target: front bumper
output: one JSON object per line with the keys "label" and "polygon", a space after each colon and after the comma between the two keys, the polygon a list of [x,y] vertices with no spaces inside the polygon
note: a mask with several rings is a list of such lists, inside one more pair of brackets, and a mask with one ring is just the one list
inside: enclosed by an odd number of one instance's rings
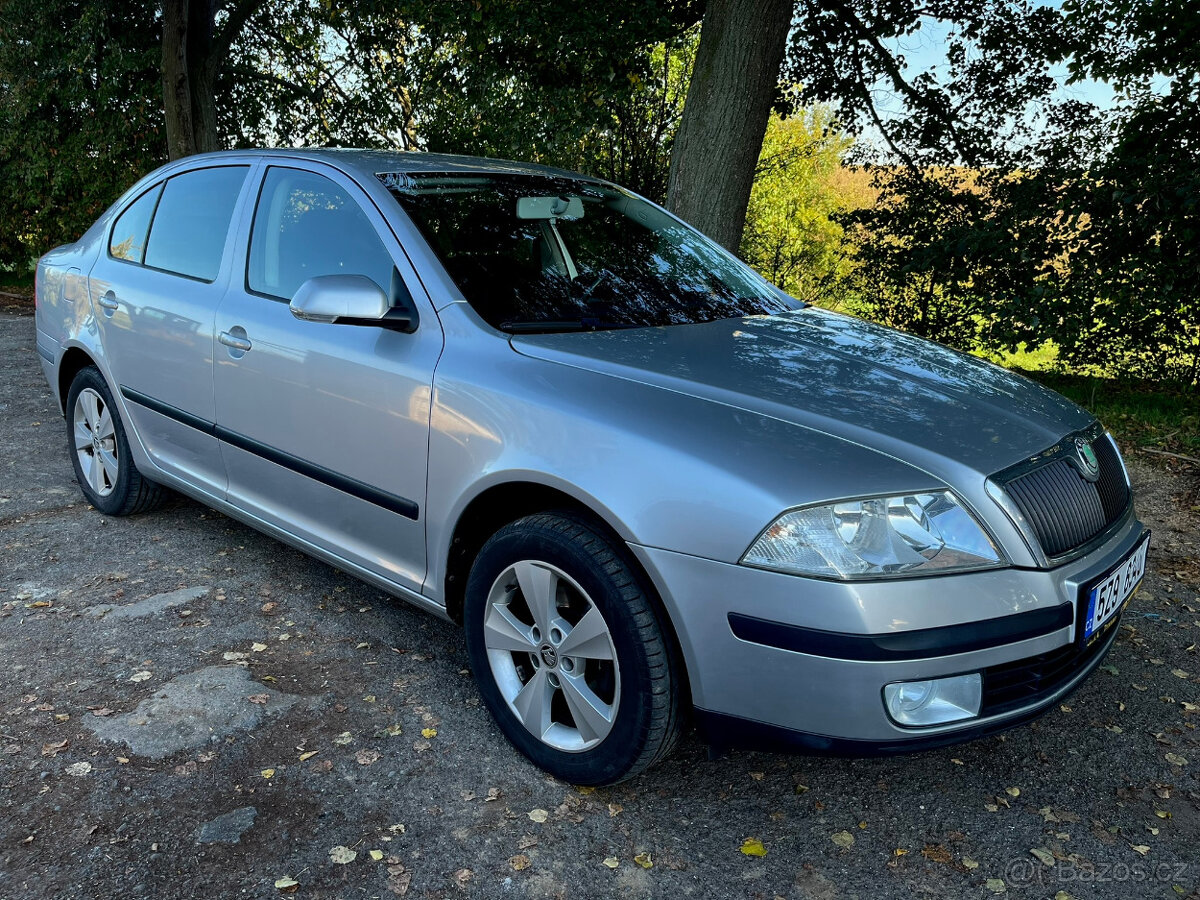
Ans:
{"label": "front bumper", "polygon": [[[687,666],[698,723],[712,742],[725,745],[789,746],[809,750],[863,754],[920,749],[968,740],[1028,721],[1065,697],[1096,668],[1116,636],[1116,625],[1084,651],[1075,650],[1079,589],[1107,571],[1135,547],[1145,530],[1130,510],[1099,548],[1054,570],[1006,569],[915,579],[853,583],[825,581],[767,572],[648,547],[631,547],[656,583],[676,630]],[[917,680],[984,671],[985,699],[981,716],[949,725],[906,729],[894,724],[883,709],[882,687],[891,682]],[[1025,693],[1002,693],[988,705],[989,673],[1000,682],[1024,679],[1034,686]]]}

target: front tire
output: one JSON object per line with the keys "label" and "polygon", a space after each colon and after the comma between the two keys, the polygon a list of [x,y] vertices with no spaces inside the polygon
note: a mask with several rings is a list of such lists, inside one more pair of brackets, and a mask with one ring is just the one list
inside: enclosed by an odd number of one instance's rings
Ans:
{"label": "front tire", "polygon": [[642,579],[620,545],[587,520],[568,512],[531,515],[502,528],[485,544],[475,560],[466,586],[464,621],[469,659],[484,701],[506,737],[534,763],[562,780],[581,785],[611,784],[634,776],[671,752],[681,732],[680,685],[676,655]]}
{"label": "front tire", "polygon": [[167,490],[142,476],[133,462],[126,433],[106,381],[96,367],[88,366],[79,371],[69,389],[66,402],[68,438],[75,475],[84,496],[91,505],[106,515],[121,516],[148,511],[160,505],[167,495]]}

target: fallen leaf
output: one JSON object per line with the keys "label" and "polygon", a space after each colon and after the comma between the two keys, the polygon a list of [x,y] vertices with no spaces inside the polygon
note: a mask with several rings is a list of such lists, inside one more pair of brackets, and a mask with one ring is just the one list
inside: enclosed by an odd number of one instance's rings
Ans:
{"label": "fallen leaf", "polygon": [[248,696],[249,702],[260,705],[266,705],[270,699],[269,694],[263,693]]}
{"label": "fallen leaf", "polygon": [[384,854],[381,850],[375,849],[371,849],[369,853],[370,858],[375,861],[379,861],[383,859]]}
{"label": "fallen leaf", "polygon": [[438,732],[436,728],[424,728],[421,733],[424,739],[428,739],[436,737]]}
{"label": "fallen leaf", "polygon": [[1045,866],[1050,867],[1054,865],[1054,856],[1046,848],[1031,848],[1030,853],[1040,861]]}
{"label": "fallen leaf", "polygon": [[285,876],[275,881],[274,885],[280,892],[293,893],[299,888],[299,882],[289,876]]}
{"label": "fallen leaf", "polygon": [[525,850],[537,845],[539,841],[537,837],[530,835],[524,835],[518,842],[517,846],[519,850]]}
{"label": "fallen leaf", "polygon": [[399,736],[403,733],[401,725],[397,724],[393,724],[382,730],[384,735],[394,737]]}
{"label": "fallen leaf", "polygon": [[301,753],[299,757],[300,761],[306,761],[316,755],[318,751],[306,751],[308,752]]}
{"label": "fallen leaf", "polygon": [[270,779],[275,775],[276,771],[274,768],[266,768],[261,771],[261,776],[265,779]]}
{"label": "fallen leaf", "polygon": [[910,852],[908,849],[901,848],[897,848],[893,850],[893,856],[900,857],[906,855]]}
{"label": "fallen leaf", "polygon": [[335,864],[344,865],[354,861],[357,856],[356,852],[342,845],[331,848],[329,855],[331,862]]}
{"label": "fallen leaf", "polygon": [[1016,787],[1010,787],[1005,789],[1006,794],[1014,798],[1020,796],[1020,789]]}
{"label": "fallen leaf", "polygon": [[83,761],[67,766],[65,770],[66,774],[78,777],[87,775],[92,771],[92,767],[89,762]]}
{"label": "fallen leaf", "polygon": [[137,672],[130,676],[129,681],[134,682],[142,682],[148,680],[151,676],[151,672],[143,670]]}
{"label": "fallen leaf", "polygon": [[454,872],[453,879],[459,888],[466,889],[473,876],[473,871],[467,868],[463,868]]}
{"label": "fallen leaf", "polygon": [[484,802],[495,801],[499,799],[501,793],[499,788],[492,787],[487,790],[487,795]]}
{"label": "fallen leaf", "polygon": [[332,743],[338,746],[347,746],[352,742],[353,738],[351,732],[346,731],[333,738]]}
{"label": "fallen leaf", "polygon": [[106,717],[112,715],[114,711],[112,709],[105,707],[92,710],[92,714],[97,717]]}
{"label": "fallen leaf", "polygon": [[379,753],[374,750],[361,750],[356,754],[355,758],[358,763],[365,766],[374,764],[381,758]]}
{"label": "fallen leaf", "polygon": [[226,661],[235,661],[233,662],[244,660],[247,658],[248,654],[242,652],[228,651],[223,654],[223,659]]}
{"label": "fallen leaf", "polygon": [[262,652],[268,649],[268,645],[261,643],[256,642],[252,644],[251,649],[254,652]]}
{"label": "fallen leaf", "polygon": [[986,888],[996,894],[1001,894],[1007,892],[1007,887],[1004,881],[998,878],[991,878],[986,880],[985,885]]}
{"label": "fallen leaf", "polygon": [[393,834],[403,834],[406,830],[406,826],[403,824],[393,824],[387,829]]}
{"label": "fallen leaf", "polygon": [[809,791],[809,787],[803,784],[796,784],[794,787],[794,792],[797,796],[805,793]]}
{"label": "fallen leaf", "polygon": [[742,854],[753,857],[762,857],[766,855],[768,851],[760,840],[756,838],[746,838],[741,845],[740,850]]}
{"label": "fallen leaf", "polygon": [[375,695],[366,695],[362,698],[363,702],[370,703],[374,703],[378,700]]}
{"label": "fallen leaf", "polygon": [[413,742],[413,749],[417,752],[424,752],[429,750],[432,746],[430,742],[425,740]]}
{"label": "fallen leaf", "polygon": [[1180,766],[1186,766],[1189,760],[1181,755],[1173,752],[1169,752],[1165,754],[1166,760],[1173,765]]}
{"label": "fallen leaf", "polygon": [[832,835],[831,840],[838,846],[844,849],[848,849],[856,842],[854,837],[849,831],[841,831]]}
{"label": "fallen leaf", "polygon": [[931,861],[944,864],[950,863],[953,858],[951,853],[943,846],[939,844],[932,844],[925,847],[921,852],[923,856]]}
{"label": "fallen leaf", "polygon": [[52,758],[67,747],[68,743],[67,739],[55,743],[50,743],[44,744],[41,751],[42,755]]}
{"label": "fallen leaf", "polygon": [[264,614],[272,614],[278,608],[278,603],[274,602],[266,602],[260,608]]}
{"label": "fallen leaf", "polygon": [[512,869],[516,871],[521,871],[528,868],[532,864],[529,856],[522,854],[518,854],[513,856],[509,859],[509,863]]}
{"label": "fallen leaf", "polygon": [[543,823],[547,821],[548,813],[545,809],[540,808],[536,808],[528,812],[528,818],[534,822],[539,823]]}
{"label": "fallen leaf", "polygon": [[979,863],[970,857],[964,856],[961,860],[962,865],[969,870],[974,870],[979,867]]}
{"label": "fallen leaf", "polygon": [[644,869],[649,869],[653,867],[653,861],[651,856],[647,851],[634,856],[634,861],[636,864]]}
{"label": "fallen leaf", "polygon": [[54,718],[56,722],[63,723],[69,721],[71,715],[64,713],[62,714],[55,714]]}
{"label": "fallen leaf", "polygon": [[1142,855],[1148,854],[1151,848],[1146,845],[1134,845],[1131,849],[1138,853]]}
{"label": "fallen leaf", "polygon": [[1186,679],[1190,677],[1188,672],[1181,669],[1177,668],[1172,670],[1172,674],[1181,679]]}
{"label": "fallen leaf", "polygon": [[609,856],[602,861],[602,865],[611,869],[616,869],[619,865],[619,861],[617,857],[613,856]]}
{"label": "fallen leaf", "polygon": [[607,806],[609,817],[613,818],[620,814],[624,809],[622,804],[616,803],[609,803]]}

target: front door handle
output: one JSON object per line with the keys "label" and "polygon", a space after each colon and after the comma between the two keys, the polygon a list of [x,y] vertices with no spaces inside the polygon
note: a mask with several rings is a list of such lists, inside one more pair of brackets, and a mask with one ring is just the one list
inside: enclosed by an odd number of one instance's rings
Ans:
{"label": "front door handle", "polygon": [[243,352],[249,351],[252,347],[252,343],[249,339],[237,336],[228,332],[221,332],[218,337],[219,342],[232,349]]}
{"label": "front door handle", "polygon": [[98,299],[98,305],[107,310],[117,310],[119,307],[119,303],[115,295],[112,291],[108,291]]}

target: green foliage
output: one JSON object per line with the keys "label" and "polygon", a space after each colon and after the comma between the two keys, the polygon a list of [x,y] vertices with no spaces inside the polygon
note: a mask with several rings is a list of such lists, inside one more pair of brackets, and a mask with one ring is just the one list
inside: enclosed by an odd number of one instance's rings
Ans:
{"label": "green foliage", "polygon": [[[940,132],[929,109],[887,133],[897,153],[911,164],[877,169],[880,204],[852,217],[862,239],[859,256],[869,289],[862,294],[862,312],[886,322],[960,347],[998,350],[1054,342],[1061,362],[1077,369],[1195,384],[1200,371],[1200,150],[1195,137],[1200,116],[1200,49],[1195,41],[1173,37],[1200,34],[1200,8],[1178,0],[1078,0],[1059,9],[997,0],[979,5],[987,14],[979,32],[957,19],[979,56],[960,50],[931,96],[945,100],[955,113]],[[1113,106],[1103,108],[1055,93],[1046,66],[1064,61],[1073,77],[1109,79],[1121,93]],[[995,22],[1007,22],[1015,38],[1002,55],[989,30]],[[981,61],[1022,58],[1028,74],[1004,61],[993,73]],[[1024,39],[1035,26],[1044,30],[1044,47]],[[1001,97],[1014,103],[1005,112]]]}
{"label": "green foliage", "polygon": [[113,0],[0,0],[0,184],[0,268],[21,272],[39,255],[54,245],[76,239],[109,204],[139,176],[165,159],[157,42],[159,38],[152,4]]}
{"label": "green foliage", "polygon": [[842,159],[852,140],[833,127],[827,110],[819,108],[809,111],[802,110],[786,118],[774,115],[768,124],[750,201],[739,254],[765,277],[799,299],[834,307],[845,302],[854,270],[853,247],[835,217],[857,201],[845,180],[840,180]]}

